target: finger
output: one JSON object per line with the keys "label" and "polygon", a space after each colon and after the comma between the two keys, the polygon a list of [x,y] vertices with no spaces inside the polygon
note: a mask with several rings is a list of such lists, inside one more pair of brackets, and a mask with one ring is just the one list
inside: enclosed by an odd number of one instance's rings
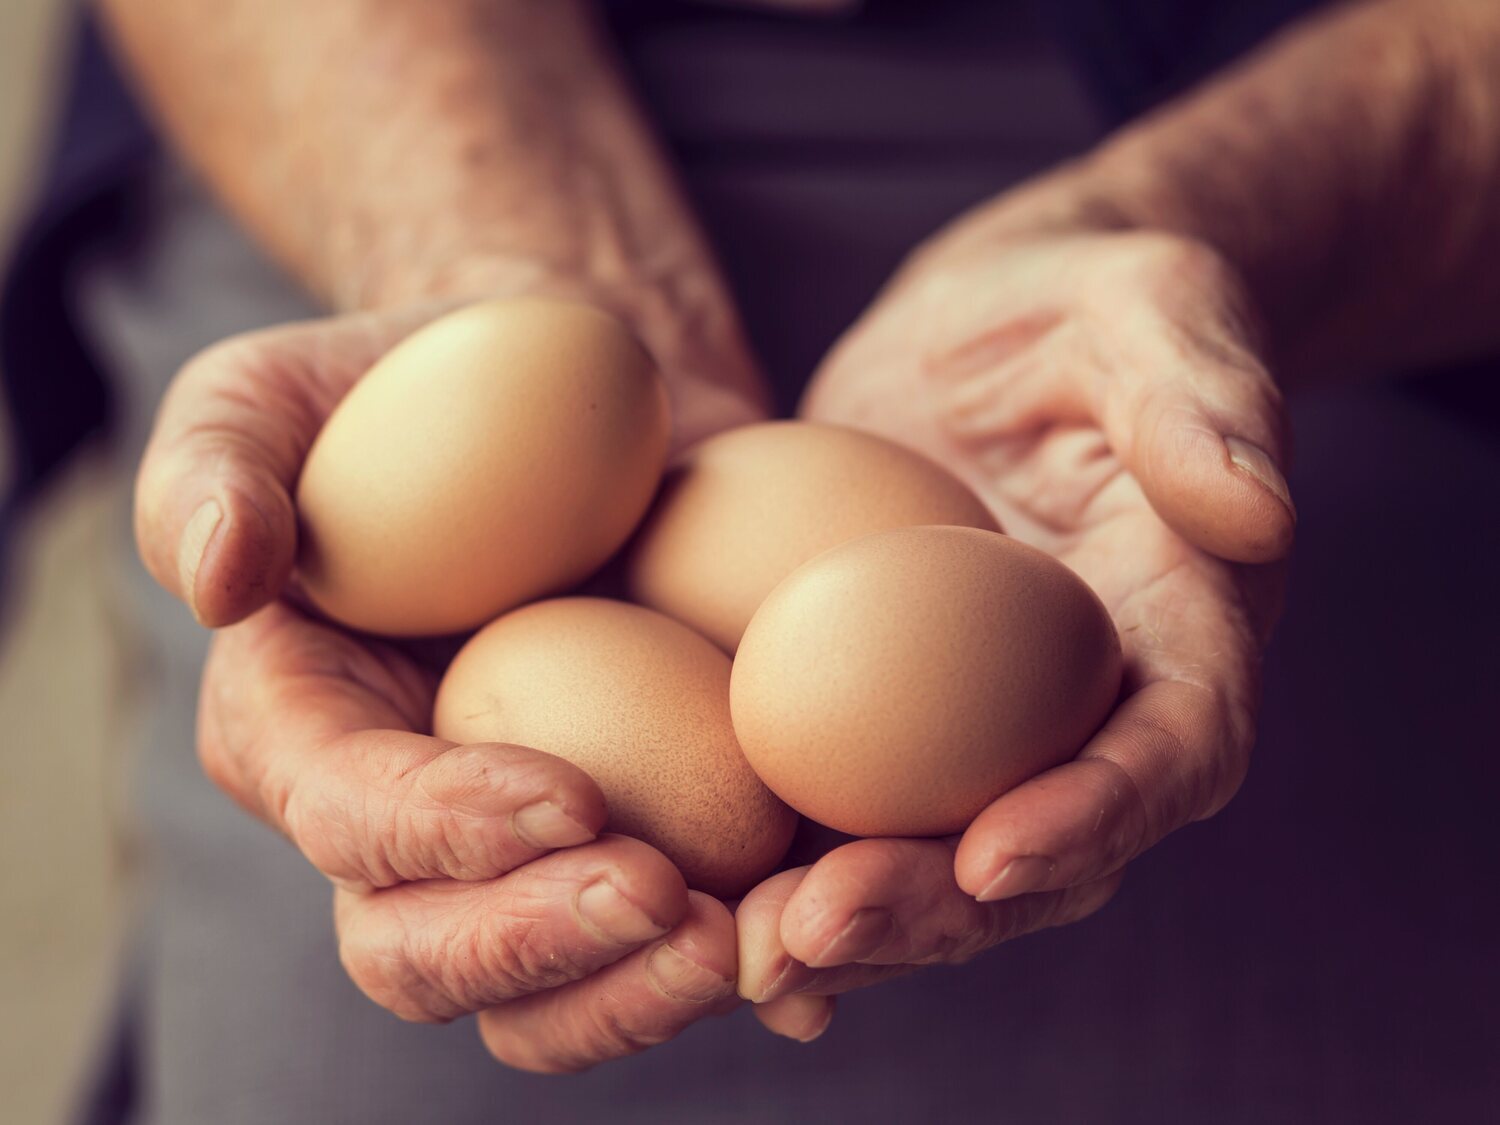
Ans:
{"label": "finger", "polygon": [[806,994],[789,994],[765,1004],[755,1006],[752,1010],[755,1016],[768,1030],[780,1036],[805,1043],[815,1040],[827,1030],[835,1011],[836,1001],[835,997]]}
{"label": "finger", "polygon": [[812,979],[812,971],[791,956],[781,939],[781,919],[787,903],[812,867],[801,867],[776,874],[751,890],[741,901],[735,913],[739,962],[738,993],[757,1005],[772,997],[793,992]]}
{"label": "finger", "polygon": [[550,855],[504,877],[483,883],[460,883],[448,880],[408,884],[367,894],[336,890],[335,911],[342,963],[352,979],[373,1001],[404,1019],[435,1023],[579,980],[665,934],[688,913],[687,891],[681,876],[669,860],[641,841],[610,835],[593,844]]}
{"label": "finger", "polygon": [[1006,793],[981,812],[962,837],[955,860],[956,879],[965,892],[986,903],[1086,883],[1114,872],[1176,828],[1223,808],[1244,778],[1253,734],[1246,719],[1237,723],[1220,699],[1207,689],[1183,683],[1159,680],[1127,699],[1074,761],[1055,768]]}
{"label": "finger", "polygon": [[[996,928],[996,944],[1039,930],[1073,923],[1094,914],[1114,895],[1123,879],[1121,872],[1094,883],[1061,891],[1023,897],[1001,905],[1017,908],[1007,912],[1007,925]],[[942,958],[931,957],[908,963],[881,963],[878,957],[868,961],[810,970],[793,991],[774,989],[766,1005],[777,1004],[793,995],[816,996],[834,996],[883,983],[909,974],[927,965],[947,962]]]}
{"label": "finger", "polygon": [[787,997],[801,993],[832,994],[872,984],[908,972],[913,966],[870,966],[857,964],[833,969],[812,969],[788,953],[781,936],[782,918],[787,904],[812,868],[806,867],[777,874],[752,890],[741,902],[736,914],[740,966],[739,995],[755,1003],[757,1013]]}
{"label": "finger", "polygon": [[854,964],[883,965],[961,964],[986,949],[1026,933],[1075,921],[1100,908],[1114,892],[1113,881],[1062,892],[1033,895],[1000,903],[981,903],[961,889],[954,878],[954,844],[944,840],[868,839],[845,845],[814,865],[787,901],[779,930],[788,953],[814,970]]}
{"label": "finger", "polygon": [[216,635],[204,676],[199,719],[199,752],[206,774],[248,811],[287,835],[322,873],[349,889],[381,887],[404,881],[438,878],[484,880],[503,874],[554,848],[583,844],[601,831],[608,816],[603,797],[594,781],[573,764],[530,748],[497,744],[460,745],[412,732],[427,724],[432,698],[431,677],[385,646],[360,642],[278,603]]}
{"label": "finger", "polygon": [[1115,355],[1102,358],[1111,376],[1095,383],[1095,409],[1112,447],[1138,480],[1158,515],[1189,542],[1225,560],[1262,564],[1288,555],[1297,518],[1283,470],[1291,450],[1282,396],[1248,344],[1236,283],[1209,251],[1173,245],[1160,265],[1162,284],[1157,303],[1117,320],[1121,341]]}
{"label": "finger", "polygon": [[477,1021],[486,1048],[500,1061],[524,1070],[548,1073],[571,1073],[663,1043],[704,1017],[722,1013],[734,1005],[735,953],[734,921],[721,902],[698,892],[689,892],[688,914],[679,926],[663,939],[578,982],[481,1012]]}
{"label": "finger", "polygon": [[202,624],[216,627],[239,620],[274,598],[290,575],[296,546],[296,526],[291,490],[311,442],[334,405],[374,361],[433,312],[424,308],[405,318],[358,315],[238,336],[200,353],[179,372],[161,406],[136,484],[135,523],[139,551],[155,579],[187,604]]}
{"label": "finger", "polygon": [[1093,422],[1093,406],[1081,375],[1086,368],[1078,356],[1079,329],[1056,309],[1015,317],[1001,316],[975,322],[976,308],[948,312],[934,328],[937,345],[923,357],[923,373],[944,391],[940,398],[942,424],[961,445],[972,444],[981,449],[998,434],[1021,434],[1059,423]]}
{"label": "finger", "polygon": [[1067,315],[1042,300],[1038,309],[1016,314],[1016,279],[1046,261],[1043,277],[1058,269],[1059,246],[1019,247],[951,274],[938,271],[922,291],[931,311],[921,319],[932,336],[923,368],[944,390],[940,398],[942,424],[959,444],[979,444],[1065,421],[1098,420],[1117,455],[1136,476],[1158,514],[1187,540],[1221,558],[1257,564],[1286,556],[1295,530],[1295,511],[1284,475],[1290,439],[1280,393],[1252,347],[1241,282],[1214,252],[1183,239],[1139,234],[1113,237],[1114,251],[1100,257],[1092,239],[1076,246],[1093,260],[1074,264],[1077,308]]}
{"label": "finger", "polygon": [[[1041,929],[1081,920],[1100,909],[1117,890],[1123,878],[1121,872],[1095,883],[1058,892],[1028,896],[1002,905],[1018,907],[1008,912],[1008,922],[996,943]],[[807,970],[767,990],[767,1000],[755,1007],[756,1014],[779,1005],[795,996],[833,996],[876,985],[907,975],[932,962],[930,957],[918,963],[879,963],[878,957],[866,962],[854,962],[834,967]]]}
{"label": "finger", "polygon": [[793,992],[782,992],[756,1008],[778,1003],[792,995],[835,996],[884,983],[914,973],[925,966],[914,964],[896,964],[892,965],[853,963],[846,965],[809,971],[811,976]]}

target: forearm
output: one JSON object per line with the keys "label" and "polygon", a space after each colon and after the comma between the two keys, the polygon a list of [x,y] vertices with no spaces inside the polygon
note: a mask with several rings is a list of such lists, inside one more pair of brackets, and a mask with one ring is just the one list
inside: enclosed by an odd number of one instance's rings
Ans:
{"label": "forearm", "polygon": [[246,227],[308,287],[339,308],[372,307],[420,297],[583,285],[613,301],[647,335],[671,336],[668,320],[702,335],[739,332],[710,254],[581,0],[344,0],[326,5],[284,0],[104,0],[118,38],[170,134]]}
{"label": "forearm", "polygon": [[1229,72],[1119,133],[1088,158],[1068,168],[1024,206],[1071,212],[1103,225],[1169,230],[1207,241],[1240,268],[1264,317],[1282,373],[1291,382],[1464,357],[1500,345],[1500,8],[1484,0],[1384,0],[1339,8],[1292,28]]}

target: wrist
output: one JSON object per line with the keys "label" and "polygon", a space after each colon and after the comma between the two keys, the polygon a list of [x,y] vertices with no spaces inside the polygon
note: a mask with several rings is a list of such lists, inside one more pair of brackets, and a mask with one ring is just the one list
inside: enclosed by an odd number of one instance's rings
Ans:
{"label": "wrist", "polygon": [[1500,286],[1492,266],[1500,237],[1494,204],[1500,149],[1490,122],[1500,101],[1494,64],[1500,57],[1500,19],[1489,4],[1387,0],[1324,13],[1295,26],[1211,85],[1118,132],[1093,152],[1016,195],[1024,216],[1075,229],[1160,231],[1195,240],[1211,248],[1235,270],[1262,316],[1278,370],[1288,382],[1384,372],[1469,355],[1493,347],[1492,305]]}
{"label": "wrist", "polygon": [[1162,276],[1192,276],[1205,294],[1232,311],[1243,344],[1275,370],[1285,388],[1331,373],[1330,359],[1308,347],[1309,327],[1330,314],[1339,293],[1330,291],[1329,279],[1341,275],[1345,240],[1334,235],[1321,241],[1279,226],[1275,210],[1255,214],[1236,205],[1223,206],[1206,187],[1127,137],[1112,143],[998,197],[937,238],[934,248],[945,243],[950,232],[966,239],[978,233],[992,244],[1047,238],[1114,236],[1131,240],[1137,260],[1157,262]]}

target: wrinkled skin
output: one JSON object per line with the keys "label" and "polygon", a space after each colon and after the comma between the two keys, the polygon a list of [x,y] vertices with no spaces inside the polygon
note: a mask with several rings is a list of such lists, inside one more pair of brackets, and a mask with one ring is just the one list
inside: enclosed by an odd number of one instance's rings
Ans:
{"label": "wrinkled skin", "polygon": [[862,840],[839,846],[813,864],[783,871],[750,893],[739,907],[740,989],[771,1029],[802,1039],[827,1025],[834,995],[933,963],[957,963],[1018,934],[1083,919],[1109,901],[1130,861],[1174,829],[1222,809],[1244,778],[1255,729],[1259,659],[1279,609],[1282,568],[1296,522],[1282,475],[1288,436],[1279,394],[1254,354],[1239,283],[1222,261],[1202,245],[1158,235],[1107,232],[1018,236],[1005,230],[1004,218],[982,212],[961,221],[917,254],[827,358],[803,400],[805,416],[867,428],[920,449],[963,477],[993,509],[1008,532],[1051,553],[1079,573],[1105,601],[1122,637],[1127,671],[1118,706],[1075,761],[1046,772],[994,801],[958,839]]}
{"label": "wrinkled skin", "polygon": [[[1263,564],[1288,550],[1294,520],[1274,466],[1286,453],[1280,400],[1246,338],[1237,280],[1203,247],[1152,235],[995,236],[980,218],[966,220],[918,254],[830,355],[806,397],[807,415],[875,430],[929,453],[971,483],[1012,533],[1052,552],[1086,578],[1110,607],[1125,643],[1128,679],[1118,708],[1078,759],[1004,795],[958,841],[860,840],[767,879],[730,914],[725,905],[688,890],[668,860],[641,842],[600,834],[607,815],[599,789],[577,768],[531,748],[454,745],[425,735],[443,646],[400,646],[336,630],[306,613],[289,578],[296,545],[291,490],[312,437],[341,395],[390,345],[449,305],[346,316],[237,337],[202,354],[182,372],[165,402],[138,482],[137,531],[147,566],[207,624],[222,626],[204,674],[199,749],[207,773],[245,808],[288,836],[334,884],[341,957],[353,980],[377,1002],[406,1019],[440,1021],[477,1011],[483,1042],[500,1061],[532,1070],[566,1073],[646,1048],[747,997],[773,1032],[808,1040],[828,1026],[834,994],[930,963],[963,960],[1008,937],[1086,917],[1113,894],[1125,863],[1169,831],[1221,808],[1242,779],[1253,734],[1258,657],[1276,612],[1279,571]],[[675,348],[665,359],[679,444],[758,417],[750,359],[732,332],[727,346]],[[1229,459],[1226,434],[1266,451],[1249,461],[1272,489]]]}
{"label": "wrinkled skin", "polygon": [[[199,713],[199,753],[207,774],[243,807],[285,835],[333,882],[341,962],[371,999],[404,1019],[434,1022],[477,1011],[480,1035],[492,1054],[511,1065],[543,1072],[575,1071],[662,1042],[695,1021],[735,1007],[736,933],[726,905],[688,889],[671,861],[640,841],[601,833],[607,813],[599,787],[576,766],[530,748],[494,744],[459,746],[427,735],[439,671],[452,643],[394,644],[331,627],[308,612],[289,578],[295,551],[294,482],[313,437],[344,391],[400,338],[453,305],[443,302],[390,312],[351,315],[257,332],[216,345],[186,365],[163,403],[137,486],[137,533],[143,557],[158,579],[218,630],[204,674]],[[670,380],[677,444],[762,415],[739,387],[685,377]],[[688,366],[707,359],[684,347],[672,359]]]}

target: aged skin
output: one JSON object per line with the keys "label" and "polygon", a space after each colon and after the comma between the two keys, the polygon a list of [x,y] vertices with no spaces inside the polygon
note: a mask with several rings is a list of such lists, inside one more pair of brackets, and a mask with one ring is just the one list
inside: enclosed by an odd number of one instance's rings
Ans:
{"label": "aged skin", "polygon": [[[1233,69],[1112,138],[1093,154],[982,206],[919,249],[829,356],[804,405],[810,415],[866,425],[920,445],[972,483],[1012,529],[1079,568],[1108,604],[1126,641],[1132,689],[1082,758],[1002,797],[957,841],[860,841],[762,884],[731,917],[721,904],[686,893],[672,865],[636,841],[595,837],[605,814],[596,787],[573,767],[520,747],[456,747],[424,736],[433,678],[410,654],[314,624],[283,594],[294,546],[289,489],[312,435],[338,395],[393,342],[453,299],[538,291],[593,299],[630,319],[667,371],[683,438],[761,417],[764,397],[734,311],[709,255],[581,3],[570,0],[350,0],[333,6],[258,0],[106,0],[118,35],[174,138],[252,232],[343,316],[231,340],[189,364],[166,401],[138,483],[138,538],[148,566],[206,624],[223,627],[204,682],[201,754],[217,783],[296,843],[335,882],[344,961],[363,988],[405,1018],[442,1019],[477,1009],[486,1045],[500,1060],[535,1070],[570,1071],[647,1047],[734,1003],[734,979],[772,1030],[805,1040],[828,1026],[833,994],[1093,912],[1115,891],[1125,863],[1171,830],[1222,808],[1242,779],[1253,736],[1260,652],[1276,613],[1278,572],[1296,521],[1282,473],[1288,445],[1278,388],[1470,354],[1495,343],[1500,266],[1500,11],[1484,0],[1378,0],[1344,5],[1291,28]],[[913,394],[932,405],[929,430],[894,434]]]}

